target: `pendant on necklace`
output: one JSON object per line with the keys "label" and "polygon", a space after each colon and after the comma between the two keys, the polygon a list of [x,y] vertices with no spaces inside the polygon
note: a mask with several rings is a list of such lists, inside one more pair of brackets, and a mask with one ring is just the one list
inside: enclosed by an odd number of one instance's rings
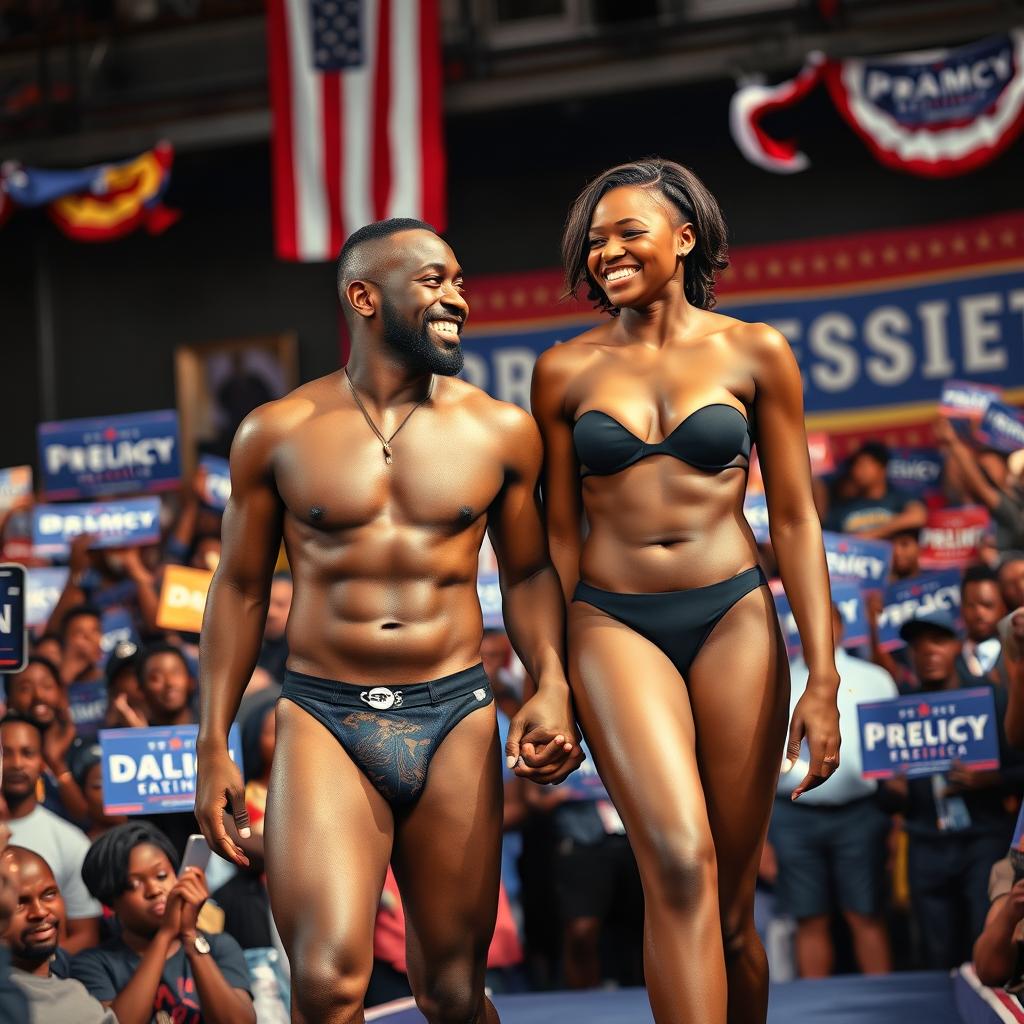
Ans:
{"label": "pendant on necklace", "polygon": [[384,441],[383,446],[384,458],[387,465],[391,464],[393,460],[392,455],[392,451],[389,443]]}

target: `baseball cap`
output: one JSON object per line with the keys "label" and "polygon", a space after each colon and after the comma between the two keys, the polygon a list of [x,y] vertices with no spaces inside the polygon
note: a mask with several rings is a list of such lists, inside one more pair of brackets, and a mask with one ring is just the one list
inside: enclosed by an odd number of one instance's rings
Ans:
{"label": "baseball cap", "polygon": [[928,627],[934,628],[946,632],[954,638],[958,637],[957,625],[953,616],[947,611],[935,608],[919,610],[915,617],[902,625],[899,632],[902,639],[907,643],[911,643],[914,637]]}
{"label": "baseball cap", "polygon": [[111,684],[121,670],[138,662],[140,653],[139,646],[132,640],[121,640],[114,646],[106,666],[106,678],[108,686]]}

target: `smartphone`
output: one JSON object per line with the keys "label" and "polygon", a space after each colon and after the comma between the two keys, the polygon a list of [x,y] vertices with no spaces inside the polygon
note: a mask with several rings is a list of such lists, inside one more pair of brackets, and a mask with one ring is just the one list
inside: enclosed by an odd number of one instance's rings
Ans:
{"label": "smartphone", "polygon": [[207,868],[212,852],[202,834],[192,834],[188,838],[181,864],[181,871],[189,867],[196,867],[205,872]]}
{"label": "smartphone", "polygon": [[24,566],[12,563],[2,563],[0,567],[0,673],[15,673],[21,671],[27,663],[28,651],[25,607],[26,597],[26,576]]}

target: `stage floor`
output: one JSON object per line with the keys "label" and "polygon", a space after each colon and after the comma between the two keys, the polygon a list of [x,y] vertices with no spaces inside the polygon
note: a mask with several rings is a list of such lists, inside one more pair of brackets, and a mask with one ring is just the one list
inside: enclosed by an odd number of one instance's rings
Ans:
{"label": "stage floor", "polygon": [[[954,1007],[951,978],[942,972],[923,972],[874,977],[848,976],[815,981],[801,981],[771,986],[769,1024],[863,1024],[907,1024],[907,1020],[925,1020],[930,1024],[961,1024],[961,1018]],[[498,997],[494,1000],[504,1024],[564,1024],[567,1020],[590,1024],[650,1024],[652,1020],[643,989],[580,992],[561,992]],[[367,1012],[367,1021],[379,1020],[389,1024],[422,1024],[423,1017],[405,1001],[389,1009],[382,1007]]]}

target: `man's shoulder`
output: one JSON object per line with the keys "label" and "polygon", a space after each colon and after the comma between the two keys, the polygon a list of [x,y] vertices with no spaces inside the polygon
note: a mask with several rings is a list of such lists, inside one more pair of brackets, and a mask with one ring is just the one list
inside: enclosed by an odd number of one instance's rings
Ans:
{"label": "man's shoulder", "polygon": [[258,406],[245,417],[239,427],[237,437],[245,444],[274,442],[309,419],[338,406],[338,370],[330,374],[307,382],[280,398],[275,399]]}
{"label": "man's shoulder", "polygon": [[442,399],[449,407],[462,409],[479,421],[503,432],[536,429],[532,416],[518,405],[498,399],[481,388],[462,379],[453,377],[445,379]]}

